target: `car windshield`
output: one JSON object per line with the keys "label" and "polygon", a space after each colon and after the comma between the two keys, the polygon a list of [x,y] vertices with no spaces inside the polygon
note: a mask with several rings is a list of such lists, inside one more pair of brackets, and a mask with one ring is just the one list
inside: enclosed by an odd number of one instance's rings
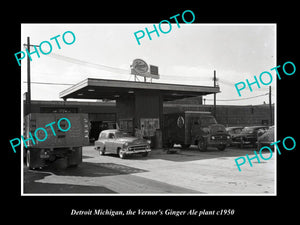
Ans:
{"label": "car windshield", "polygon": [[119,131],[115,133],[115,137],[118,138],[126,137],[130,137],[132,136],[128,133],[121,131]]}

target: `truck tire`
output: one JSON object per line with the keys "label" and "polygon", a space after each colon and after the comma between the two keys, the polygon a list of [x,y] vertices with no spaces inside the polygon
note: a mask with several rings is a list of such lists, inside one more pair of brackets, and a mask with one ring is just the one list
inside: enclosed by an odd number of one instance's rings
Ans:
{"label": "truck tire", "polygon": [[69,154],[67,159],[68,163],[68,166],[72,166],[76,167],[77,166],[81,163],[82,163],[82,147],[74,147],[74,148],[71,154]]}
{"label": "truck tire", "polygon": [[28,149],[26,155],[26,165],[29,169],[33,170],[38,168],[42,168],[44,166],[44,162],[43,161],[40,157],[40,150],[38,149]]}
{"label": "truck tire", "polygon": [[143,152],[142,155],[143,157],[147,157],[148,156],[148,152]]}
{"label": "truck tire", "polygon": [[60,158],[55,161],[55,167],[60,170],[63,170],[67,168],[68,166],[68,158],[64,157],[65,158]]}
{"label": "truck tire", "polygon": [[202,137],[197,141],[197,146],[199,151],[203,152],[207,150],[207,144],[206,140]]}
{"label": "truck tire", "polygon": [[223,151],[226,149],[226,145],[222,144],[224,145],[218,145],[217,148],[218,150]]}
{"label": "truck tire", "polygon": [[27,150],[26,157],[26,166],[30,169],[35,169],[32,167],[31,156],[30,150]]}
{"label": "truck tire", "polygon": [[167,144],[168,149],[169,148],[173,148],[174,144],[175,143],[171,140],[169,140]]}

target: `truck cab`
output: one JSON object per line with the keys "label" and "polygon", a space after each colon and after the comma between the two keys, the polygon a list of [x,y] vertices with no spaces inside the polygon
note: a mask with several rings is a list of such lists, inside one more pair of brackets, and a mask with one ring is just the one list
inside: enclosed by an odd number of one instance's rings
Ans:
{"label": "truck cab", "polygon": [[185,111],[185,112],[166,114],[164,116],[164,143],[171,147],[175,144],[180,144],[182,147],[187,148],[191,145],[196,145],[200,151],[206,151],[208,146],[218,147],[217,148],[222,151],[229,145],[230,141],[230,136],[223,125],[217,123],[216,119],[212,116],[210,112],[192,111]]}

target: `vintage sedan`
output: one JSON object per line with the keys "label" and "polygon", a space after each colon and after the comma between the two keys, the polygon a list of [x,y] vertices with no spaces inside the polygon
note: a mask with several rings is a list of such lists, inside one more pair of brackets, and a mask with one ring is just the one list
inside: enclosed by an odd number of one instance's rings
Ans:
{"label": "vintage sedan", "polygon": [[232,139],[233,138],[236,136],[240,134],[243,129],[243,127],[241,126],[237,126],[235,127],[226,127],[226,130]]}
{"label": "vintage sedan", "polygon": [[232,143],[233,145],[237,145],[241,148],[243,148],[244,145],[253,145],[251,146],[256,147],[258,137],[260,132],[268,129],[268,126],[251,126],[243,128],[242,132],[234,137],[233,139],[232,137]]}
{"label": "vintage sedan", "polygon": [[118,154],[120,158],[124,159],[127,155],[136,154],[142,154],[142,156],[146,157],[151,150],[150,147],[150,142],[144,139],[134,137],[127,133],[116,129],[108,129],[110,130],[105,130],[100,133],[97,141],[95,141],[95,150],[99,151],[99,155],[104,155],[106,153],[114,153]]}
{"label": "vintage sedan", "polygon": [[265,146],[269,146],[274,149],[274,145],[272,146],[269,144],[273,143],[275,138],[274,139],[275,133],[274,135],[275,129],[275,128],[276,127],[272,126],[267,130],[262,134],[262,135],[258,137],[257,143],[258,147],[258,149],[259,151],[261,147]]}

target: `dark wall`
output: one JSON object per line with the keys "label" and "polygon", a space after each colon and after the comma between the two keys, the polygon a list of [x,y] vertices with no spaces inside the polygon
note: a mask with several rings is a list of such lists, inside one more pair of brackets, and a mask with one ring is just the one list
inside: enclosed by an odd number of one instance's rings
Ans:
{"label": "dark wall", "polygon": [[[124,99],[118,103],[123,104],[118,107],[118,104],[113,103],[93,102],[95,103],[87,102],[68,102],[63,103],[62,101],[34,101],[31,107],[31,111],[37,113],[41,112],[41,108],[46,107],[51,107],[62,108],[60,107],[74,108],[78,109],[78,113],[88,113],[93,118],[97,118],[102,115],[106,114],[113,114],[109,117],[115,119],[117,112],[121,118],[132,118],[136,116],[138,118],[151,118],[161,113],[178,112],[191,110],[192,111],[207,111],[212,112],[214,106],[210,105],[190,104],[179,103],[181,104],[165,103],[163,105],[157,103],[162,100],[160,94],[155,92],[151,97],[146,93],[139,93],[136,98],[137,105],[134,102],[135,94],[131,94],[131,97],[121,97]],[[218,122],[227,126],[234,126],[238,125],[243,126],[260,125],[264,122],[268,122],[268,125],[274,125],[274,103],[272,106],[272,113],[273,121],[270,123],[270,117],[269,104],[263,105],[244,106],[222,105],[217,105],[217,109],[216,118]],[[140,108],[137,112],[136,110],[136,106]],[[159,110],[158,106],[164,107]],[[109,115],[105,115],[106,118]],[[104,119],[107,120],[112,120],[110,119]]]}
{"label": "dark wall", "polygon": [[148,91],[148,92],[143,91],[139,91],[135,93],[135,110],[136,126],[139,126],[139,122],[141,118],[159,118],[160,124],[161,125],[162,120],[163,106],[162,97],[160,93],[161,92],[152,92]]}

